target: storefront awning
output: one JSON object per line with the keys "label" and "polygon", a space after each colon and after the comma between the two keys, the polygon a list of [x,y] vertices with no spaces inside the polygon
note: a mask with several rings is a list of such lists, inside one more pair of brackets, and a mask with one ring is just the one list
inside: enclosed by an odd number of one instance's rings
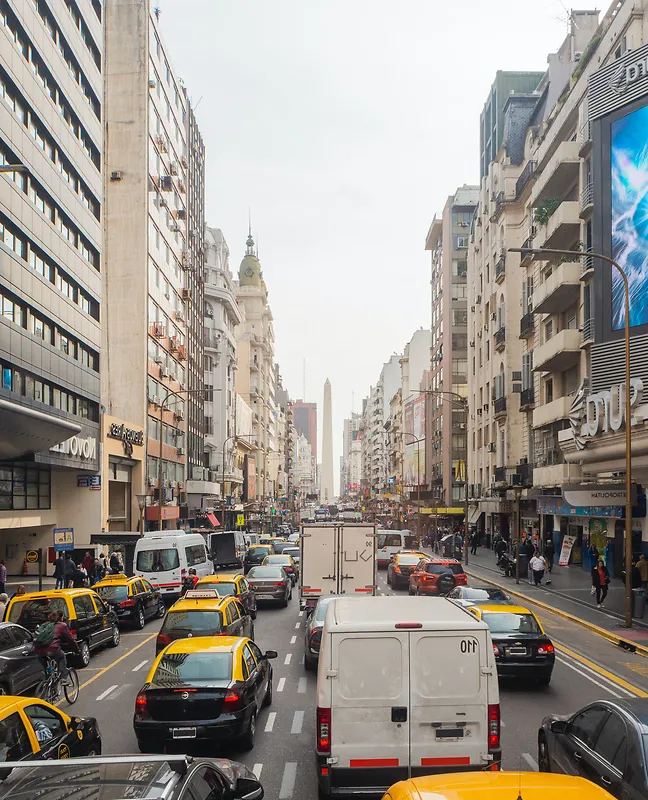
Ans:
{"label": "storefront awning", "polygon": [[30,454],[48,450],[52,447],[65,441],[81,431],[80,424],[0,398],[0,460],[15,460]]}
{"label": "storefront awning", "polygon": [[476,524],[476,523],[484,512],[477,508],[472,508],[469,513],[469,524]]}
{"label": "storefront awning", "polygon": [[206,515],[207,518],[214,528],[220,527],[220,523],[213,512],[207,512]]}

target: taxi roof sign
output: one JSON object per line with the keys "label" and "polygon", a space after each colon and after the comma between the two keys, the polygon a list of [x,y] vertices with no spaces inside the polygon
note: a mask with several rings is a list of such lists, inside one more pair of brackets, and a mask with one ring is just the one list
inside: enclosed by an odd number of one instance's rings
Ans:
{"label": "taxi roof sign", "polygon": [[217,590],[188,590],[184,595],[184,599],[220,599]]}
{"label": "taxi roof sign", "polygon": [[127,576],[123,573],[112,573],[104,576],[100,581],[121,580],[119,581],[127,580]]}

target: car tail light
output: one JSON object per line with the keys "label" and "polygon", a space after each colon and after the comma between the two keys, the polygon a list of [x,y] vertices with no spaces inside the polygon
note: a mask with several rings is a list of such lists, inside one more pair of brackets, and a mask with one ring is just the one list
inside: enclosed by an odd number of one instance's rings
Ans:
{"label": "car tail light", "polygon": [[273,586],[278,587],[285,587],[286,583],[283,581],[275,583],[274,582]]}
{"label": "car tail light", "polygon": [[70,625],[70,632],[74,639],[75,638],[76,640],[77,636],[77,631],[75,627],[71,627]]}
{"label": "car tail light", "polygon": [[488,704],[488,742],[489,750],[498,749],[500,745],[500,708],[499,704]]}
{"label": "car tail light", "polygon": [[232,690],[228,690],[224,697],[224,703],[225,709],[229,711],[234,710],[238,708],[241,702],[241,697],[238,692]]}
{"label": "car tail light", "polygon": [[539,656],[540,655],[546,655],[554,653],[554,646],[551,644],[539,645],[537,652]]}
{"label": "car tail light", "polygon": [[311,632],[309,640],[309,649],[314,653],[319,653],[321,642],[322,631],[318,629],[312,632]]}
{"label": "car tail light", "polygon": [[159,647],[164,647],[171,643],[171,637],[163,633],[159,633],[156,640],[156,645]]}
{"label": "car tail light", "polygon": [[321,753],[331,753],[331,709],[317,707],[317,751]]}
{"label": "car tail light", "polygon": [[140,718],[148,718],[147,698],[146,694],[142,693],[137,695],[135,706],[135,714]]}
{"label": "car tail light", "polygon": [[493,642],[493,651],[495,656],[499,656],[501,654],[500,651],[499,647],[495,644]]}
{"label": "car tail light", "polygon": [[421,622],[402,622],[395,624],[395,629],[421,629],[423,626]]}
{"label": "car tail light", "polygon": [[119,603],[119,607],[132,607],[135,605],[135,601],[132,599],[129,599],[122,601]]}

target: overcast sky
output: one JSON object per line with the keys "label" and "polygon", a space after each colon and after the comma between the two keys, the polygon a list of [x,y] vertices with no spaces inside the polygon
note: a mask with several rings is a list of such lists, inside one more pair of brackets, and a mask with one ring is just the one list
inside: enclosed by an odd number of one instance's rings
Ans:
{"label": "overcast sky", "polygon": [[306,359],[306,400],[322,404],[323,381],[329,376],[333,393],[335,470],[337,483],[343,419],[350,413],[354,394],[356,411],[391,353],[401,351],[415,329],[429,326],[429,254],[424,251],[425,236],[433,216],[459,184],[478,182],[479,115],[497,70],[545,70],[547,54],[557,50],[567,31],[565,0],[436,0],[159,0],[162,28],[175,68],[190,92],[207,149],[207,224],[221,228],[230,246],[233,272],[237,273],[247,232],[249,205],[274,319],[277,359],[292,399],[303,396],[303,364]]}

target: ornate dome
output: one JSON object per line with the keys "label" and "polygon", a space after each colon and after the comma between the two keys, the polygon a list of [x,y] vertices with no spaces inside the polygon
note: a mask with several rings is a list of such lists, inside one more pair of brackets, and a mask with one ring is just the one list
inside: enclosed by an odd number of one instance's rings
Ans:
{"label": "ornate dome", "polygon": [[246,243],[246,253],[241,262],[239,270],[239,286],[248,286],[261,287],[262,278],[261,275],[261,265],[255,253],[254,240],[250,231]]}

